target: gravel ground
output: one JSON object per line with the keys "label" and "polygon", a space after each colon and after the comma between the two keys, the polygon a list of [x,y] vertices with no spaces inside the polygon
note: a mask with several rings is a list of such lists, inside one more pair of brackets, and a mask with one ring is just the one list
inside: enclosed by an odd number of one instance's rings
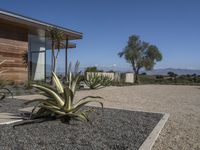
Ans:
{"label": "gravel ground", "polygon": [[[0,125],[0,150],[38,150],[43,149],[54,150],[63,149],[67,150],[76,149],[87,150],[92,149],[96,150],[101,149],[114,149],[119,150],[130,149],[137,150],[141,145],[156,125],[163,115],[156,113],[149,113],[132,111],[113,109],[106,109],[102,112],[102,108],[95,108],[97,113],[92,113],[90,117],[92,124],[75,121],[71,121],[70,124],[66,124],[59,121],[59,120],[18,126],[13,129],[12,125]],[[13,99],[13,102],[9,99],[4,100],[9,102],[3,107],[11,108],[15,103],[17,108],[21,108],[20,100]],[[7,104],[10,102],[12,103],[12,105]],[[10,109],[3,109],[8,110]]]}
{"label": "gravel ground", "polygon": [[104,97],[104,105],[107,107],[112,107],[153,112],[166,112],[171,114],[165,126],[155,144],[152,150],[166,150],[170,149],[177,150],[200,150],[200,87],[194,86],[158,85],[137,85],[139,86],[115,87],[108,87],[103,89],[82,91],[77,92],[77,99],[87,95],[98,95]]}
{"label": "gravel ground", "polygon": [[20,113],[19,109],[22,108],[24,108],[25,107],[23,103],[25,102],[25,100],[13,99],[15,98],[11,99],[13,98],[7,98],[5,99],[0,101],[0,113],[6,113],[4,112],[9,113]]}

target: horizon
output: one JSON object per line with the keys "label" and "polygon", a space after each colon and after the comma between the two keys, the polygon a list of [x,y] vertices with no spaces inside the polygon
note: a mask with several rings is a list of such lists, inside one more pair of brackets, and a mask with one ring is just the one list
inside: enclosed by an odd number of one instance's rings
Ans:
{"label": "horizon", "polygon": [[[199,39],[200,32],[199,28],[200,24],[200,20],[197,19],[200,14],[199,5],[200,7],[200,1],[184,1],[179,0],[159,1],[151,1],[145,0],[125,1],[121,0],[117,1],[96,1],[96,2],[89,0],[84,2],[79,0],[69,1],[60,0],[57,7],[55,7],[56,1],[52,0],[46,1],[29,1],[22,0],[21,2],[10,0],[1,0],[1,8],[5,10],[13,12],[50,23],[82,32],[83,32],[83,39],[74,42],[78,44],[76,49],[69,49],[69,62],[75,63],[76,60],[79,60],[82,68],[90,66],[98,66],[106,68],[113,67],[115,69],[120,68],[126,70],[131,70],[131,66],[123,58],[119,58],[117,54],[119,52],[125,47],[129,36],[133,34],[136,34],[140,36],[141,40],[154,44],[158,47],[163,55],[163,60],[155,65],[154,69],[178,68],[183,69],[200,70],[200,44],[200,37]],[[59,66],[60,64],[61,66],[64,58],[60,58]],[[79,11],[74,11],[75,9]]]}

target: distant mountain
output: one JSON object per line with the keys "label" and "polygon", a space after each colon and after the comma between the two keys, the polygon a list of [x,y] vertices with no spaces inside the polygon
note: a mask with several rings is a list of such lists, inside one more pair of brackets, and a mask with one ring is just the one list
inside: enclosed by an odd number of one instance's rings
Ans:
{"label": "distant mountain", "polygon": [[[150,71],[140,71],[140,73],[146,72],[148,76],[149,75],[167,75],[168,72],[173,72],[179,75],[184,75],[191,74],[189,75],[195,74],[200,75],[200,70],[188,69],[183,69],[169,68],[165,68],[163,69],[154,69]],[[99,67],[97,68],[104,71],[108,71],[113,70],[117,72],[134,72],[129,68],[130,69],[126,68],[115,67],[117,68],[109,67]],[[57,71],[58,74],[62,74],[63,75],[65,71],[66,70],[62,67],[58,66]],[[47,74],[50,74],[50,65],[47,65],[46,68],[47,70]],[[80,71],[84,72],[85,68],[86,67],[80,67]]]}
{"label": "distant mountain", "polygon": [[186,69],[179,69],[171,68],[168,68],[164,69],[156,69],[149,71],[142,71],[147,73],[147,75],[167,75],[168,72],[174,72],[176,74],[180,75],[184,75],[191,74],[189,75],[195,74],[200,75],[200,70]]}

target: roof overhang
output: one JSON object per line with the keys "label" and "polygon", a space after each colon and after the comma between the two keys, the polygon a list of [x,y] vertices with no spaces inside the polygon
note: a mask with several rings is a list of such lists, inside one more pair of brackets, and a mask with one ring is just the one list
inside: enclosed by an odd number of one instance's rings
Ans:
{"label": "roof overhang", "polygon": [[71,40],[82,39],[82,35],[84,35],[80,32],[79,32],[69,29],[58,26],[41,21],[34,19],[21,15],[7,11],[0,9],[0,19],[3,19],[1,20],[12,22],[21,26],[28,29],[30,31],[34,32],[38,34],[45,34],[46,29],[49,27],[54,27],[64,32],[66,39]]}

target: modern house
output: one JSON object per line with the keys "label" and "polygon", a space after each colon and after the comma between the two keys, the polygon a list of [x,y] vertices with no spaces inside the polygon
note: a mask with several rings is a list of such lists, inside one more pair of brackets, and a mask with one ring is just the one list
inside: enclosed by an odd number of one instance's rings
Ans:
{"label": "modern house", "polygon": [[63,63],[65,69],[62,71],[67,72],[67,48],[75,48],[76,44],[69,42],[72,40],[77,40],[82,38],[82,33],[65,28],[37,20],[10,12],[6,11],[0,9],[0,62],[6,60],[5,63],[0,65],[0,70],[6,70],[1,74],[1,78],[8,80],[11,80],[17,82],[21,82],[29,80],[41,80],[45,79],[50,71],[51,51],[51,41],[47,38],[46,33],[47,27],[54,27],[64,32],[66,38],[64,46],[62,48],[62,56],[64,53],[65,62]]}

